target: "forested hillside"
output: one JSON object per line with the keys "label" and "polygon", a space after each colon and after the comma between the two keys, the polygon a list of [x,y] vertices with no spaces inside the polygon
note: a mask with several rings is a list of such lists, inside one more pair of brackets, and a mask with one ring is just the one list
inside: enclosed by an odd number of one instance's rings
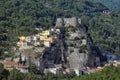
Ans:
{"label": "forested hillside", "polygon": [[120,67],[108,66],[110,67],[106,67],[100,72],[98,72],[88,75],[81,76],[80,78],[74,78],[70,80],[119,80],[120,78],[119,73],[120,75]]}
{"label": "forested hillside", "polygon": [[0,47],[0,54],[1,54],[5,51],[10,49],[10,46],[15,45],[17,40],[18,36],[23,35],[28,35],[33,34],[37,32],[35,29],[37,26],[37,28],[41,28],[48,29],[49,27],[53,27],[55,23],[57,17],[69,17],[76,16],[80,17],[81,13],[92,13],[96,12],[96,13],[101,11],[106,8],[99,3],[93,4],[93,2],[86,1],[82,0],[78,1],[80,0],[0,0],[0,35],[0,42],[1,40]]}
{"label": "forested hillside", "polygon": [[[120,20],[120,12],[114,12],[109,15],[106,15],[102,14],[102,11],[108,8],[105,7],[99,3],[93,2],[93,0],[0,0],[0,56],[2,56],[3,52],[9,50],[11,46],[15,45],[18,36],[23,35],[28,35],[37,33],[38,32],[34,29],[37,27],[38,28],[48,29],[50,27],[54,27],[56,19],[56,18],[61,17],[70,17],[74,16],[81,17],[84,24],[84,26],[88,27],[89,29],[89,31],[93,38],[95,44],[104,48],[107,50],[114,52],[116,51],[119,52],[120,44],[117,42],[120,40],[119,35],[119,24],[120,23],[116,22]],[[108,37],[112,37],[109,39],[109,43],[107,43]],[[104,36],[108,35],[107,36],[107,37]],[[102,43],[102,44],[99,43],[103,42]],[[113,46],[114,43],[114,48]]]}
{"label": "forested hillside", "polygon": [[101,2],[103,4],[111,10],[120,10],[120,0],[95,0]]}
{"label": "forested hillside", "polygon": [[106,50],[111,52],[119,54],[120,52],[120,36],[119,38],[120,34],[120,26],[119,28],[120,24],[119,22],[120,20],[120,11],[113,11],[115,12],[111,12],[111,14],[107,15],[106,14],[102,14],[98,16],[97,15],[93,17],[92,16],[92,20],[90,17],[85,17],[84,21],[86,21],[86,23],[83,23],[88,26],[88,30],[91,35],[93,39],[94,44],[100,47],[101,47]]}

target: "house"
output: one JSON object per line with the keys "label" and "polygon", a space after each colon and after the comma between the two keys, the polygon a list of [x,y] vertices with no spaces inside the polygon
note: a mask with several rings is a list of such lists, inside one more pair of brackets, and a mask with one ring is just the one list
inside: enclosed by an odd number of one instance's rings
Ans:
{"label": "house", "polygon": [[17,42],[17,46],[20,47],[24,47],[24,48],[28,46],[27,42],[23,41],[25,42],[19,41],[21,42]]}
{"label": "house", "polygon": [[13,61],[18,62],[19,62],[19,57],[15,58],[14,57]]}
{"label": "house", "polygon": [[51,44],[53,42],[53,38],[51,37],[48,38],[44,40],[47,41],[49,41]]}
{"label": "house", "polygon": [[50,35],[50,31],[48,30],[44,31],[43,30],[44,35]]}
{"label": "house", "polygon": [[86,45],[87,43],[86,39],[83,39],[82,41],[82,45]]}
{"label": "house", "polygon": [[44,32],[40,33],[40,40],[46,40],[50,34],[50,31],[49,30],[45,30],[47,31],[42,31]]}
{"label": "house", "polygon": [[96,71],[96,69],[91,69],[90,68],[89,73],[95,73]]}
{"label": "house", "polygon": [[34,45],[35,46],[41,45],[39,44],[41,43],[37,41],[37,43],[35,40]]}
{"label": "house", "polygon": [[49,71],[49,73],[56,74],[57,73],[57,69],[55,68],[48,68],[50,69],[46,69],[45,68],[44,73],[48,73]]}
{"label": "house", "polygon": [[48,47],[52,46],[51,45],[50,41],[44,41],[44,46]]}
{"label": "house", "polygon": [[19,36],[20,41],[25,41],[26,37],[25,39],[25,36],[21,36],[20,38]]}
{"label": "house", "polygon": [[22,48],[23,46],[24,48],[28,46],[27,42],[23,42]]}
{"label": "house", "polygon": [[10,71],[14,69],[12,68],[16,68],[18,65],[18,63],[17,62],[9,61],[5,61],[1,63],[4,65],[4,68]]}
{"label": "house", "polygon": [[60,29],[56,29],[56,32],[60,32]]}
{"label": "house", "polygon": [[68,68],[65,70],[66,74],[70,74],[70,75],[75,73],[76,72],[72,69]]}
{"label": "house", "polygon": [[31,36],[27,36],[25,40],[27,42],[31,42]]}
{"label": "house", "polygon": [[48,36],[40,35],[40,40],[45,40],[47,37]]}
{"label": "house", "polygon": [[20,47],[24,44],[23,43],[22,41],[18,42],[17,41],[17,46]]}
{"label": "house", "polygon": [[114,60],[113,63],[113,65],[117,67],[120,66],[120,60]]}
{"label": "house", "polygon": [[6,58],[5,57],[5,61],[11,61],[13,59],[10,57]]}
{"label": "house", "polygon": [[110,14],[110,11],[108,10],[103,10],[103,13],[106,14]]}
{"label": "house", "polygon": [[32,40],[35,41],[37,40],[37,36],[32,36]]}
{"label": "house", "polygon": [[28,73],[28,66],[17,66],[16,69],[23,73]]}

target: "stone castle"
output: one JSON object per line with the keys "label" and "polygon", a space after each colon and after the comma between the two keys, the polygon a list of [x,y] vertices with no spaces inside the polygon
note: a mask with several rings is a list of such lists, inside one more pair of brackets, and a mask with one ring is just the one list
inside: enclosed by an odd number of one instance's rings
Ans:
{"label": "stone castle", "polygon": [[81,24],[81,19],[76,17],[71,17],[73,18],[57,18],[56,24],[55,27],[62,27],[65,26],[63,27],[74,26],[78,26],[76,25]]}

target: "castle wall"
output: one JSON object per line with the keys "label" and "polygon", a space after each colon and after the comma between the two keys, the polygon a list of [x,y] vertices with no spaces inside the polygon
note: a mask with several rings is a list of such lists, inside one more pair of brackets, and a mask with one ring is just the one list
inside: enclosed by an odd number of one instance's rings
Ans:
{"label": "castle wall", "polygon": [[78,26],[76,25],[81,24],[81,19],[79,18],[74,17],[70,18],[57,18],[57,21],[55,26],[58,27],[62,27],[65,26],[63,27],[74,26]]}

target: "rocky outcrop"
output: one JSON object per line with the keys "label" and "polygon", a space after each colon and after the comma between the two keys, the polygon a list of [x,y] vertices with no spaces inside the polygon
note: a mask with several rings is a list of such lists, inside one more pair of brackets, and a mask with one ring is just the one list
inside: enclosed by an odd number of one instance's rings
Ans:
{"label": "rocky outcrop", "polygon": [[81,68],[85,66],[88,60],[88,55],[84,53],[80,53],[78,49],[74,49],[74,52],[70,54],[69,59],[70,68],[73,69],[77,69]]}
{"label": "rocky outcrop", "polygon": [[61,64],[63,68],[68,67],[72,69],[77,69],[82,68],[88,66],[97,66],[101,65],[100,63],[102,59],[101,54],[101,53],[98,48],[95,47],[92,42],[93,42],[90,36],[90,35],[87,34],[87,31],[85,27],[81,25],[81,23],[80,19],[73,17],[75,18],[58,18],[57,20],[55,30],[57,26],[57,29],[60,29],[60,32],[55,35],[57,35],[57,39],[55,40],[54,41],[51,45],[51,47],[46,48],[41,61],[44,68],[51,68],[55,67],[56,64]]}

